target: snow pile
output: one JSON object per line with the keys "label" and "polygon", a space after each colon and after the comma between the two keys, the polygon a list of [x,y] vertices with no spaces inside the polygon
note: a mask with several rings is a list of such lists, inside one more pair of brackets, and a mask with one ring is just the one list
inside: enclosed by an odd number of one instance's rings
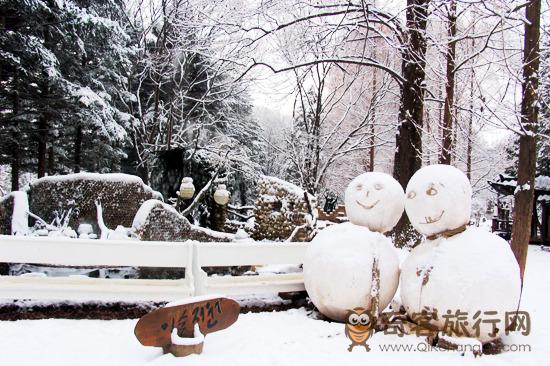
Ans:
{"label": "snow pile", "polygon": [[195,323],[194,328],[194,337],[192,338],[185,338],[181,337],[177,334],[178,330],[177,328],[173,328],[171,335],[171,340],[172,344],[182,346],[187,345],[185,346],[197,345],[204,342],[204,336],[200,331],[200,329],[198,323]]}
{"label": "snow pile", "polygon": [[72,181],[89,180],[93,180],[103,182],[123,183],[132,184],[139,184],[144,185],[144,188],[152,192],[151,188],[145,185],[140,177],[132,175],[120,173],[104,173],[106,174],[98,173],[82,172],[78,173],[63,175],[55,175],[43,177],[36,180],[32,183],[33,185],[46,182],[65,182]]}
{"label": "snow pile", "polygon": [[28,222],[28,218],[29,206],[28,197],[26,192],[19,191],[15,191],[10,194],[13,198],[12,230],[12,235],[16,235],[18,234],[25,235],[29,232]]}

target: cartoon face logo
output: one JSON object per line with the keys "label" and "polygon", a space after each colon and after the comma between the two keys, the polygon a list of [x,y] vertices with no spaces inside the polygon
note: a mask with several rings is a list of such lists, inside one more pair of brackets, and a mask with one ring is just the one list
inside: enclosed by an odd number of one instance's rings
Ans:
{"label": "cartoon face logo", "polygon": [[359,307],[348,311],[347,320],[345,327],[345,334],[348,339],[350,339],[351,343],[347,350],[351,352],[354,346],[364,346],[367,352],[370,352],[370,347],[366,342],[374,332],[374,327],[376,323],[375,318],[370,310]]}

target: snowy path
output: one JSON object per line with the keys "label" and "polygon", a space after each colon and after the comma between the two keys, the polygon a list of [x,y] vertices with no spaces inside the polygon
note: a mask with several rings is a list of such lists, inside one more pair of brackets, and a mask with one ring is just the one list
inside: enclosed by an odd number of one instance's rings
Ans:
{"label": "snowy path", "polygon": [[[442,364],[446,366],[470,364],[483,365],[545,365],[550,358],[548,342],[550,338],[550,316],[547,310],[548,292],[550,288],[550,253],[533,246],[529,251],[522,309],[531,312],[532,331],[530,336],[514,335],[505,338],[506,344],[529,344],[531,352],[509,352],[494,356],[486,356],[476,359],[469,355],[462,357],[459,353],[440,351],[423,352],[422,339],[412,336],[399,337],[376,333],[369,343],[372,350],[369,354],[359,347],[351,353],[347,352],[348,340],[344,337],[344,325],[309,319],[305,310],[299,309],[276,313],[243,314],[230,329],[208,335],[203,354],[182,359],[177,359],[170,355],[162,355],[160,349],[141,346],[132,334],[136,320],[109,321],[91,320],[47,320],[0,322],[0,363],[20,366],[29,365],[102,365],[221,365],[343,365],[375,362],[430,365]],[[420,348],[415,351],[382,351],[379,345],[407,344]]]}

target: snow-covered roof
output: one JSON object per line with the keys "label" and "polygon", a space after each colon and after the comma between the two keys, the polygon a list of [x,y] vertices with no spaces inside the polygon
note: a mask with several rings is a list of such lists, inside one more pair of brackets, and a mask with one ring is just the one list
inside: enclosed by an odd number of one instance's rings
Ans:
{"label": "snow-covered roof", "polygon": [[[500,175],[499,178],[489,182],[493,186],[510,187],[510,194],[514,191],[511,189],[517,187],[517,180],[514,178],[507,175]],[[535,190],[542,191],[550,191],[550,176],[536,176],[535,179]]]}

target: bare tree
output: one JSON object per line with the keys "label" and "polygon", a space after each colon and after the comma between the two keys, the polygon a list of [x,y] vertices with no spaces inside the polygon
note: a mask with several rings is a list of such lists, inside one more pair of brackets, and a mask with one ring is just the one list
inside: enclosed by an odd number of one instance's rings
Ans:
{"label": "bare tree", "polygon": [[449,5],[448,18],[448,35],[449,39],[448,44],[446,68],[446,94],[444,108],[442,135],[442,147],[440,159],[440,163],[445,164],[450,164],[451,160],[453,141],[454,98],[455,86],[455,76],[456,30],[456,2],[451,0]]}
{"label": "bare tree", "polygon": [[527,6],[525,12],[523,63],[523,76],[521,110],[521,127],[523,131],[520,137],[519,157],[517,187],[514,197],[515,209],[514,213],[512,237],[512,249],[520,266],[522,281],[525,269],[528,245],[530,236],[535,184],[536,154],[536,135],[538,120],[538,97],[539,49],[541,4],[541,0],[531,0]]}

